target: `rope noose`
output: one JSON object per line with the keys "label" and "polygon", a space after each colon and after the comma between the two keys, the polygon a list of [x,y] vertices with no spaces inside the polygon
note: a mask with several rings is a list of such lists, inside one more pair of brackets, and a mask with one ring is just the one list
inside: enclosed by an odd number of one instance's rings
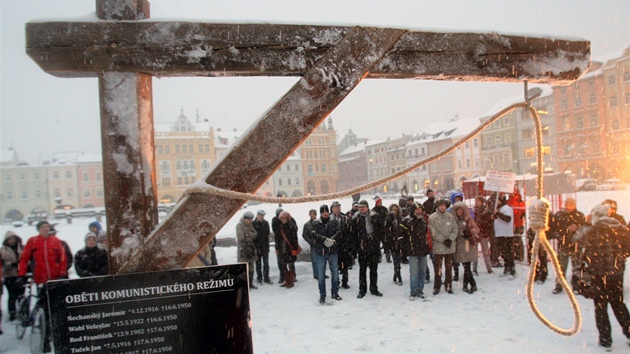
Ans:
{"label": "rope noose", "polygon": [[[453,151],[477,135],[486,128],[509,112],[521,108],[529,111],[535,123],[535,131],[537,159],[537,178],[538,198],[530,199],[528,208],[530,225],[536,233],[533,248],[532,262],[530,268],[526,290],[528,302],[536,317],[549,328],[560,335],[570,336],[576,334],[581,326],[581,315],[578,303],[563,276],[559,276],[560,283],[568,297],[574,313],[574,323],[571,329],[562,329],[551,323],[538,309],[533,298],[533,287],[535,280],[536,265],[538,260],[538,251],[541,244],[551,258],[556,274],[562,274],[557,256],[546,238],[549,204],[543,196],[542,126],[537,112],[531,105],[530,100],[526,98],[525,102],[513,104],[498,112],[467,135],[443,150],[395,173],[380,179],[340,192],[311,196],[284,198],[263,196],[224,189],[208,184],[205,176],[185,190],[176,207],[184,201],[190,194],[201,193],[207,193],[232,199],[251,200],[267,203],[280,203],[291,204],[320,201],[343,198],[378,186],[405,175],[422,166],[437,160]],[[527,91],[527,83],[525,83],[525,91]]]}
{"label": "rope noose", "polygon": [[[579,305],[561,270],[557,256],[555,252],[552,248],[546,236],[550,206],[550,202],[543,197],[543,169],[542,146],[542,126],[538,113],[527,101],[527,108],[535,122],[535,131],[537,158],[537,198],[530,199],[528,203],[529,225],[535,232],[535,237],[532,251],[532,255],[526,290],[526,294],[529,305],[537,318],[549,328],[560,335],[571,336],[575,334],[579,331],[582,320]],[[555,271],[562,287],[570,302],[574,316],[574,320],[573,327],[569,329],[563,329],[553,324],[541,313],[536,305],[533,295],[533,287],[535,280],[536,271],[539,255],[539,249],[541,244],[551,259]]]}

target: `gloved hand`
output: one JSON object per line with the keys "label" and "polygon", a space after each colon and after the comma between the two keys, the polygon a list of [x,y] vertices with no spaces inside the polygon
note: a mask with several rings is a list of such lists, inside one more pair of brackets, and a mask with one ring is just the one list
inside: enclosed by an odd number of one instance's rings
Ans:
{"label": "gloved hand", "polygon": [[450,239],[446,239],[444,242],[445,245],[450,248],[451,244],[452,244],[452,240]]}
{"label": "gloved hand", "polygon": [[466,238],[470,238],[472,235],[471,231],[468,229],[464,229],[463,233],[463,237]]}
{"label": "gloved hand", "polygon": [[324,241],[324,245],[329,248],[335,245],[335,243],[336,243],[334,239],[330,238],[326,238]]}
{"label": "gloved hand", "polygon": [[20,263],[16,262],[11,262],[10,264],[11,268],[17,269],[18,268],[18,264]]}

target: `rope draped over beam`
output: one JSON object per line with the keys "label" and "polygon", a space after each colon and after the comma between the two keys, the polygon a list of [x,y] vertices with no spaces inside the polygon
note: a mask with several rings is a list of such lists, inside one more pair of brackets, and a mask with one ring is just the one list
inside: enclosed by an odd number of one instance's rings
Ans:
{"label": "rope draped over beam", "polygon": [[365,191],[405,175],[422,166],[437,160],[450,153],[480,133],[494,122],[508,113],[517,109],[528,110],[534,121],[537,157],[537,198],[530,199],[529,216],[530,224],[536,233],[533,249],[533,256],[528,276],[526,291],[528,304],[537,318],[553,331],[561,335],[570,336],[575,334],[579,331],[582,320],[579,305],[565,278],[559,277],[562,286],[570,301],[574,315],[574,323],[571,329],[563,329],[550,322],[540,311],[536,305],[533,295],[533,286],[535,282],[535,274],[539,248],[541,244],[550,256],[552,263],[557,274],[562,274],[557,256],[546,237],[545,231],[548,223],[547,214],[550,204],[543,199],[543,178],[542,127],[539,115],[527,99],[527,101],[510,105],[494,115],[470,133],[443,150],[391,175],[372,182],[339,192],[320,195],[288,198],[269,197],[233,191],[216,187],[206,183],[204,178],[187,188],[178,204],[190,195],[196,193],[207,193],[224,197],[243,200],[252,200],[267,203],[280,203],[291,204],[322,201],[350,196],[359,192]]}

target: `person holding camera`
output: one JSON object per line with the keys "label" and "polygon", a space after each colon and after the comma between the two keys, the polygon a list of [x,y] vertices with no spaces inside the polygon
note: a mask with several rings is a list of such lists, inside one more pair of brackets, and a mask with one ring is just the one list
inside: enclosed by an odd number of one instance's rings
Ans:
{"label": "person holding camera", "polygon": [[16,286],[16,281],[18,278],[18,268],[19,260],[23,250],[22,241],[18,235],[11,231],[7,231],[2,247],[0,250],[0,258],[3,264],[2,271],[5,286],[8,293],[8,307],[10,322],[16,319],[16,307],[19,296],[23,294],[25,289],[21,286]]}
{"label": "person holding camera", "polygon": [[[479,239],[480,230],[473,218],[471,217],[469,208],[465,203],[460,201],[455,203],[451,208],[451,212],[457,221],[458,230],[456,242],[456,250],[454,258],[455,262],[462,263],[464,268],[463,283],[463,291],[467,293],[471,294],[477,291],[477,287],[473,275],[471,268],[471,263],[478,259],[477,246]],[[470,290],[468,287],[470,284]]]}
{"label": "person holding camera", "polygon": [[447,207],[449,203],[445,200],[439,200],[436,204],[436,210],[429,218],[429,225],[433,242],[434,262],[434,289],[433,294],[436,295],[439,293],[442,282],[442,263],[444,263],[445,269],[445,274],[444,285],[446,293],[453,294],[452,287],[452,272],[453,256],[456,249],[454,241],[456,240],[458,232],[457,223],[454,216],[450,213],[446,212]]}

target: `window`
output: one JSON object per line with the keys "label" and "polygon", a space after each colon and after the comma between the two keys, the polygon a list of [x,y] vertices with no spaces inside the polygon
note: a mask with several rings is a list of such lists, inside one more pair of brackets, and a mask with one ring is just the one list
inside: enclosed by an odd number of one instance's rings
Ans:
{"label": "window", "polygon": [[209,144],[205,144],[205,153],[209,153],[210,151],[210,146]]}
{"label": "window", "polygon": [[161,187],[170,187],[171,184],[170,177],[164,177],[162,178]]}
{"label": "window", "polygon": [[560,119],[560,126],[561,130],[568,130],[570,129],[570,125],[569,121],[568,116],[561,116]]}
{"label": "window", "polygon": [[70,178],[72,178],[72,172],[70,171],[66,171],[65,176],[65,177],[69,179]]}
{"label": "window", "polygon": [[67,191],[67,195],[68,197],[72,197],[74,195],[73,190],[72,188],[68,188]]}
{"label": "window", "polygon": [[522,138],[525,139],[531,139],[533,136],[533,129],[524,129],[522,132]]}
{"label": "window", "polygon": [[21,193],[22,200],[23,199],[27,199],[28,197],[28,196],[27,192],[23,190]]}
{"label": "window", "polygon": [[466,168],[471,168],[471,161],[470,159],[466,159]]}
{"label": "window", "polygon": [[13,193],[11,191],[7,191],[6,194],[6,199],[9,200],[13,200]]}
{"label": "window", "polygon": [[203,151],[203,144],[198,144],[198,153],[202,153]]}
{"label": "window", "polygon": [[158,145],[157,149],[157,153],[159,154],[163,154],[163,147],[164,146]]}
{"label": "window", "polygon": [[91,193],[89,188],[88,190],[87,188],[83,190],[83,197],[85,198],[89,198],[91,197]]}
{"label": "window", "polygon": [[510,164],[510,158],[509,153],[503,153],[503,163],[506,164]]}
{"label": "window", "polygon": [[473,147],[477,148],[478,146],[478,140],[479,139],[475,138],[473,140]]}
{"label": "window", "polygon": [[102,176],[100,172],[98,172],[95,174],[96,178],[97,181],[101,181],[102,180]]}
{"label": "window", "polygon": [[579,96],[576,96],[575,101],[574,103],[575,107],[581,107],[582,105],[582,101],[581,96],[577,95]]}
{"label": "window", "polygon": [[57,199],[57,197],[61,197],[61,194],[60,189],[56,188],[55,190],[54,188],[54,195]]}
{"label": "window", "polygon": [[180,147],[179,145],[175,145],[175,153],[178,154],[180,153]]}
{"label": "window", "polygon": [[479,158],[475,158],[474,160],[475,164],[475,167],[478,167],[476,168],[480,167],[480,160]]}
{"label": "window", "polygon": [[33,179],[38,179],[40,178],[40,174],[38,173],[34,173],[33,175]]}
{"label": "window", "polygon": [[291,185],[291,178],[288,178],[287,181],[287,185]]}
{"label": "window", "polygon": [[560,103],[560,110],[567,110],[568,108],[568,102],[566,98],[564,99],[562,99]]}
{"label": "window", "polygon": [[209,170],[210,166],[210,161],[206,159],[202,159],[204,160],[201,160],[201,167],[202,171],[206,171]]}
{"label": "window", "polygon": [[509,145],[512,144],[512,136],[509,132],[508,134],[505,134],[504,141],[505,141],[505,145]]}
{"label": "window", "polygon": [[287,171],[290,171],[290,166],[288,163],[286,166]]}
{"label": "window", "polygon": [[589,93],[589,105],[595,105],[597,103],[596,94],[594,93]]}
{"label": "window", "polygon": [[612,107],[617,107],[617,97],[615,96],[611,96],[609,100],[609,106]]}
{"label": "window", "polygon": [[178,185],[182,185],[183,183],[183,179],[182,177],[178,177],[177,179],[177,183]]}
{"label": "window", "polygon": [[616,77],[614,75],[610,75],[609,77],[608,75],[608,85],[611,86],[615,85],[616,81]]}
{"label": "window", "polygon": [[468,149],[470,146],[469,141],[466,141],[464,147],[466,149]]}
{"label": "window", "polygon": [[[160,164],[160,169],[161,175],[170,175],[170,161],[162,161]],[[179,163],[179,161],[176,162]]]}
{"label": "window", "polygon": [[495,143],[496,147],[500,147],[501,145],[501,136],[497,135],[496,137],[495,135]]}
{"label": "window", "polygon": [[282,186],[283,185],[281,177],[279,180],[278,178],[278,186]]}
{"label": "window", "polygon": [[88,180],[89,182],[89,174],[85,172],[83,174],[83,181],[87,182]]}
{"label": "window", "polygon": [[189,146],[189,150],[188,150],[191,154],[195,152],[193,150],[193,146],[191,143]]}
{"label": "window", "polygon": [[185,154],[187,153],[187,147],[186,145],[182,145],[182,153]]}
{"label": "window", "polygon": [[24,173],[20,173],[19,178],[21,180],[25,180],[26,178]]}
{"label": "window", "polygon": [[326,172],[326,164],[321,164],[321,172]]}
{"label": "window", "polygon": [[460,160],[456,161],[458,162],[458,169],[462,169],[463,167],[462,161]]}
{"label": "window", "polygon": [[35,190],[35,197],[36,199],[40,199],[42,196],[41,190]]}
{"label": "window", "polygon": [[299,185],[300,181],[299,183],[299,178],[296,178],[295,180],[295,184],[298,185]]}
{"label": "window", "polygon": [[308,174],[312,174],[313,172],[313,167],[312,165],[308,165],[307,168],[307,172]]}
{"label": "window", "polygon": [[490,137],[486,137],[486,142],[487,148],[493,148],[492,143],[492,138]]}
{"label": "window", "polygon": [[575,114],[575,119],[576,129],[582,129],[584,125],[583,122],[583,115],[581,114],[577,114],[576,116]]}
{"label": "window", "polygon": [[295,163],[294,168],[295,171],[299,171],[298,164],[296,164]]}
{"label": "window", "polygon": [[494,164],[495,167],[499,165],[500,156],[499,155],[495,155],[493,156]]}
{"label": "window", "polygon": [[103,189],[101,188],[97,188],[96,192],[96,196],[99,197],[103,197]]}
{"label": "window", "polygon": [[[54,171],[53,174],[53,179],[59,179],[59,173],[58,171]],[[10,176],[8,179],[10,180]]]}
{"label": "window", "polygon": [[623,77],[623,81],[626,82],[630,82],[630,71],[626,71],[625,73],[624,71]]}

